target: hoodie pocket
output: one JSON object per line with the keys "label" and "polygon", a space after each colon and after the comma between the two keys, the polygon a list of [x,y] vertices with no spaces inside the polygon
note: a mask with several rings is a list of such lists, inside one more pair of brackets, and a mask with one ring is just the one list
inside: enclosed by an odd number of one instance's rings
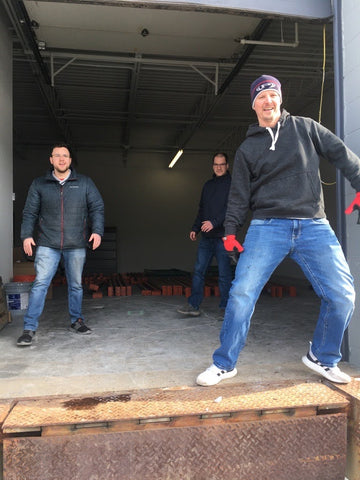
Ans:
{"label": "hoodie pocket", "polygon": [[316,208],[321,200],[321,191],[320,180],[318,176],[314,177],[313,172],[303,172],[281,177],[262,185],[254,196],[256,210],[257,208],[283,211],[286,210],[298,212],[303,212],[304,216],[306,211]]}

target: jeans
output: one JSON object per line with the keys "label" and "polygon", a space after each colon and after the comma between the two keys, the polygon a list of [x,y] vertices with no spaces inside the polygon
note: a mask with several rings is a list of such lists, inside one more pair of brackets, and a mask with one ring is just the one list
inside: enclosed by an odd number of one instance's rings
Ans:
{"label": "jeans", "polygon": [[282,219],[269,219],[265,220],[252,220],[244,244],[244,252],[240,255],[231,289],[220,336],[221,346],[213,353],[213,362],[220,368],[231,371],[235,366],[240,352],[245,344],[256,302],[263,288],[273,272],[285,257],[290,257],[300,266],[321,301],[320,312],[313,336],[311,350],[321,363],[330,367],[335,366],[341,359],[341,345],[344,333],[350,321],[354,309],[355,295],[352,276],[340,245],[334,233],[326,219],[306,219],[302,220]]}
{"label": "jeans", "polygon": [[191,295],[188,299],[188,302],[193,308],[198,309],[203,299],[204,292],[205,276],[208,268],[214,256],[217,260],[219,275],[218,284],[219,282],[220,298],[220,308],[225,309],[228,300],[231,283],[233,277],[230,259],[228,254],[225,249],[221,238],[209,238],[202,236],[198,248],[196,261],[193,274]]}
{"label": "jeans", "polygon": [[36,247],[35,266],[36,278],[30,292],[28,309],[24,317],[24,330],[29,330],[36,331],[38,327],[38,320],[43,311],[47,291],[52,280],[57,270],[61,257],[64,257],[65,271],[68,288],[68,305],[71,323],[82,317],[82,300],[83,296],[82,279],[82,274],[86,256],[86,248],[60,250],[42,246]]}

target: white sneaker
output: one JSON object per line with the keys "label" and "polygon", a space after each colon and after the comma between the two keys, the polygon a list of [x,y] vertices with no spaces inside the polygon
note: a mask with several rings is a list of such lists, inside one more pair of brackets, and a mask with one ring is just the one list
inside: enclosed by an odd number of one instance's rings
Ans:
{"label": "white sneaker", "polygon": [[340,370],[338,366],[331,367],[325,366],[315,357],[313,353],[309,350],[308,354],[302,357],[302,362],[309,368],[317,373],[318,373],[327,379],[335,383],[346,384],[351,382],[351,377],[345,373]]}
{"label": "white sneaker", "polygon": [[200,316],[201,313],[198,307],[196,310],[196,308],[189,304],[184,305],[186,306],[177,309],[177,312],[180,313],[184,315],[191,316],[195,317]]}
{"label": "white sneaker", "polygon": [[216,365],[212,364],[212,365],[205,370],[205,371],[198,375],[196,382],[198,385],[205,386],[210,386],[218,384],[221,380],[234,377],[237,373],[237,369],[235,368],[229,371],[224,370],[217,367]]}

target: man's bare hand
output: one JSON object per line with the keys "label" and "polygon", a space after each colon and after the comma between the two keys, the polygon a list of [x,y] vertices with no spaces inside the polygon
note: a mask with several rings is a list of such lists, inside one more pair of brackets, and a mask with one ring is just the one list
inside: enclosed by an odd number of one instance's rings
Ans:
{"label": "man's bare hand", "polygon": [[89,240],[90,244],[92,241],[93,243],[92,249],[94,250],[98,248],[100,246],[101,242],[101,236],[98,234],[94,233],[90,236]]}
{"label": "man's bare hand", "polygon": [[33,255],[33,246],[36,246],[36,244],[33,238],[31,237],[24,239],[23,244],[23,248],[26,255],[31,256]]}
{"label": "man's bare hand", "polygon": [[204,221],[203,223],[202,221],[201,231],[204,232],[208,232],[212,230],[214,228],[212,223],[209,221]]}

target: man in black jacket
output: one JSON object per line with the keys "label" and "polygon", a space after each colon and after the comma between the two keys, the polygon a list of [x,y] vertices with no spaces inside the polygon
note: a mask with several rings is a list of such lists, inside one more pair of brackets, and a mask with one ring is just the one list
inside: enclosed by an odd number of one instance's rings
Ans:
{"label": "man in black jacket", "polygon": [[[101,195],[92,180],[88,177],[78,174],[71,167],[71,159],[69,147],[64,144],[58,144],[53,147],[50,159],[52,167],[45,176],[35,179],[30,186],[23,213],[23,219],[21,227],[21,237],[26,255],[32,256],[34,246],[36,245],[35,266],[36,278],[30,292],[28,309],[24,317],[24,331],[17,341],[17,346],[28,346],[32,344],[33,338],[38,327],[38,321],[43,309],[48,288],[57,270],[60,261],[63,256],[68,288],[68,304],[71,323],[69,331],[80,334],[91,334],[91,329],[85,325],[82,315],[82,272],[86,257],[86,247],[91,243],[94,250],[100,246],[104,228],[104,205]],[[36,244],[34,239],[34,232],[38,228],[38,235]]]}
{"label": "man in black jacket", "polygon": [[[230,293],[220,337],[220,347],[213,353],[213,364],[197,377],[197,384],[205,386],[215,385],[224,379],[233,377],[237,372],[235,366],[239,355],[245,344],[256,302],[262,290],[272,273],[285,257],[292,258],[302,269],[321,301],[320,312],[308,353],[301,359],[307,367],[331,381],[338,383],[347,383],[352,379],[336,365],[341,361],[341,343],[354,309],[355,294],[352,276],[340,245],[325,215],[319,167],[321,156],[341,170],[357,193],[355,199],[346,213],[360,207],[360,160],[341,140],[330,131],[310,118],[294,116],[281,109],[282,95],[280,82],[275,77],[264,75],[253,81],[250,90],[251,102],[259,123],[249,126],[246,138],[236,152],[226,217],[224,245],[227,251],[236,250],[241,253]],[[249,208],[253,215],[243,246],[236,239],[237,229],[243,225]]]}
{"label": "man in black jacket", "polygon": [[180,313],[189,316],[200,316],[200,311],[199,307],[203,299],[205,279],[206,272],[214,256],[217,261],[219,273],[220,307],[222,311],[225,309],[227,302],[232,279],[232,272],[230,258],[223,245],[222,238],[224,235],[224,228],[223,224],[225,217],[227,201],[231,182],[231,176],[228,170],[229,167],[227,154],[220,152],[213,155],[213,178],[207,181],[203,187],[197,216],[195,220],[189,236],[192,241],[195,241],[199,232],[203,233],[202,234],[197,253],[197,258],[193,273],[191,295],[188,299],[188,303],[184,307],[177,310]]}

